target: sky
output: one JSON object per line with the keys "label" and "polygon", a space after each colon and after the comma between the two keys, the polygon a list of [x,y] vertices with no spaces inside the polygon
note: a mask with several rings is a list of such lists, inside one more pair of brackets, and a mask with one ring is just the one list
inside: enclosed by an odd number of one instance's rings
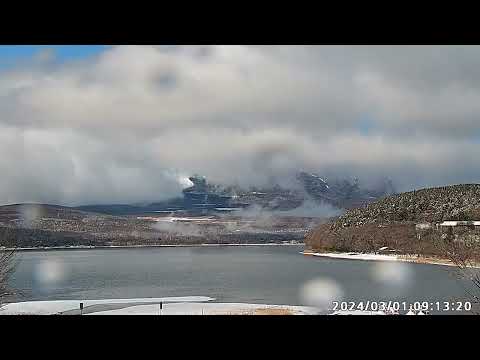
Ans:
{"label": "sky", "polygon": [[357,177],[364,185],[373,184],[383,177],[390,177],[399,191],[461,183],[477,183],[480,175],[480,159],[476,156],[480,138],[479,116],[480,112],[480,48],[475,46],[272,46],[195,45],[191,46],[0,46],[0,203],[38,202],[71,205],[102,203],[126,203],[163,200],[181,194],[185,177],[198,172],[214,182],[262,186],[276,181],[287,182],[299,170],[314,172],[328,178],[343,176]]}
{"label": "sky", "polygon": [[17,61],[27,60],[30,58],[37,56],[43,52],[53,52],[58,60],[62,62],[75,59],[88,57],[102,52],[109,48],[108,46],[92,45],[55,45],[51,46],[45,45],[0,45],[0,60],[1,58],[0,66],[7,64],[10,66],[14,66]]}

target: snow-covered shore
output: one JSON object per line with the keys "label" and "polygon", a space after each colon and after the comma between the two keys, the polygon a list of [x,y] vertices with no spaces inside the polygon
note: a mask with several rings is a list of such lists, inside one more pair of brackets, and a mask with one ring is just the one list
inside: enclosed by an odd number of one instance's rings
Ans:
{"label": "snow-covered shore", "polygon": [[405,262],[426,264],[448,266],[456,266],[448,260],[439,260],[431,258],[425,257],[419,257],[399,255],[375,254],[369,254],[350,252],[346,253],[342,253],[324,252],[325,253],[306,251],[300,253],[304,255],[338,259],[356,260],[373,261],[396,261]]}
{"label": "snow-covered shore", "polygon": [[[212,303],[213,298],[202,296],[191,296],[187,297],[146,298],[128,299],[79,300],[36,301],[22,302],[6,304],[0,307],[0,315],[57,315],[62,314],[75,315],[80,313],[79,306],[83,303],[83,314],[88,315],[312,315],[317,314],[318,310],[312,307],[300,306],[235,303]],[[159,308],[162,302],[162,309]]]}
{"label": "snow-covered shore", "polygon": [[339,259],[363,260],[375,261],[398,261],[398,257],[394,255],[367,254],[355,253],[321,253],[304,251],[300,254],[315,256],[332,258]]}

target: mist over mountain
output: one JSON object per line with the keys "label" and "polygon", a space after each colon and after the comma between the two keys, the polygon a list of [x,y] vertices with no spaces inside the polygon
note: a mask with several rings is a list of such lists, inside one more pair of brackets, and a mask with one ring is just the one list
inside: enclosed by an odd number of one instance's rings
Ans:
{"label": "mist over mountain", "polygon": [[304,172],[299,172],[287,179],[271,179],[272,185],[260,187],[253,186],[246,188],[238,185],[220,184],[211,183],[204,176],[196,175],[186,178],[183,182],[185,186],[182,197],[176,197],[168,200],[140,205],[94,205],[78,207],[79,209],[113,214],[132,213],[155,211],[172,211],[185,210],[203,213],[210,211],[222,212],[245,208],[253,208],[300,216],[307,216],[328,217],[339,214],[345,209],[361,206],[367,204],[384,196],[396,193],[391,179],[386,178],[379,180],[374,188],[365,188],[360,182],[358,178],[336,178],[330,181],[315,174]]}

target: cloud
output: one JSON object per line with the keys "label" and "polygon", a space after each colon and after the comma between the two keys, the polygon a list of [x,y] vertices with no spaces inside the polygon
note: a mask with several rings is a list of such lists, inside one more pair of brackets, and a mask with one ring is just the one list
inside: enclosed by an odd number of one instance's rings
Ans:
{"label": "cloud", "polygon": [[[274,177],[289,177],[297,168],[328,174],[355,175],[367,183],[387,174],[401,191],[416,187],[478,181],[480,160],[473,159],[480,137],[477,115],[480,109],[480,78],[476,70],[480,57],[480,46],[428,46],[114,46],[92,57],[60,62],[53,61],[54,53],[45,52],[0,72],[0,203],[36,201],[69,204],[152,201],[179,195],[183,186],[180,180],[193,173],[201,173],[213,181],[252,185],[267,184]],[[369,132],[362,131],[365,117],[369,119]]]}
{"label": "cloud", "polygon": [[204,236],[209,229],[204,229],[200,226],[192,223],[184,223],[176,221],[174,222],[164,221],[160,221],[153,224],[152,228],[158,231],[177,235],[188,236]]}
{"label": "cloud", "polygon": [[285,216],[313,217],[322,218],[328,218],[341,215],[343,210],[333,207],[332,205],[325,203],[318,203],[310,199],[308,199],[302,203],[302,205],[292,210],[287,211],[283,211],[280,213],[276,212]]}

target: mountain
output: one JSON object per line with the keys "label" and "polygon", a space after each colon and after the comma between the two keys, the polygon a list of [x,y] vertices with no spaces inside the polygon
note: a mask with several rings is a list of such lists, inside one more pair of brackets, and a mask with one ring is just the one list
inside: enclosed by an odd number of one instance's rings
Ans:
{"label": "mountain", "polygon": [[[226,184],[215,184],[208,182],[205,177],[198,175],[193,175],[189,179],[193,185],[183,190],[183,196],[166,201],[156,202],[143,206],[126,204],[122,205],[90,205],[78,207],[79,210],[118,215],[145,213],[159,211],[187,211],[193,213],[200,213],[224,211],[229,211],[254,205],[269,210],[286,211],[298,208],[307,200],[312,200],[320,204],[328,204],[340,209],[348,209],[364,205],[394,192],[393,183],[387,179],[380,183],[372,189],[363,188],[357,179],[335,179],[330,182],[316,174],[300,172],[295,176],[295,183],[291,187],[281,186],[275,183],[271,186],[243,188],[238,186]],[[280,184],[283,179],[277,179]]]}
{"label": "mountain", "polygon": [[[253,187],[246,189],[233,186],[224,186],[216,184],[211,184],[203,177],[197,175],[189,178],[193,185],[183,191],[186,208],[199,207],[208,208],[243,207],[251,205],[256,205],[266,209],[275,210],[292,210],[300,206],[307,200],[311,199],[319,203],[326,203],[338,208],[346,209],[364,205],[381,197],[394,192],[392,182],[388,179],[380,183],[374,190],[362,188],[358,179],[335,179],[331,183],[316,174],[301,172],[295,176],[296,183],[289,187],[281,186],[277,184],[263,187]],[[282,179],[278,179],[280,184]]]}
{"label": "mountain", "polygon": [[381,182],[373,189],[361,188],[358,178],[350,179],[336,179],[331,182],[315,174],[311,174],[304,172],[297,174],[297,178],[301,183],[306,193],[316,200],[328,203],[336,207],[346,209],[358,207],[388,195],[395,193],[392,181],[390,179],[386,179]]}
{"label": "mountain", "polygon": [[[407,254],[425,254],[442,256],[443,230],[434,225],[444,221],[453,220],[463,221],[480,220],[480,184],[461,184],[455,185],[417,190],[388,196],[359,208],[350,209],[341,216],[333,219],[309,232],[306,237],[306,248],[322,251],[344,251],[373,252],[385,246]],[[459,240],[463,233],[473,236],[477,236],[475,229],[460,229]]]}

